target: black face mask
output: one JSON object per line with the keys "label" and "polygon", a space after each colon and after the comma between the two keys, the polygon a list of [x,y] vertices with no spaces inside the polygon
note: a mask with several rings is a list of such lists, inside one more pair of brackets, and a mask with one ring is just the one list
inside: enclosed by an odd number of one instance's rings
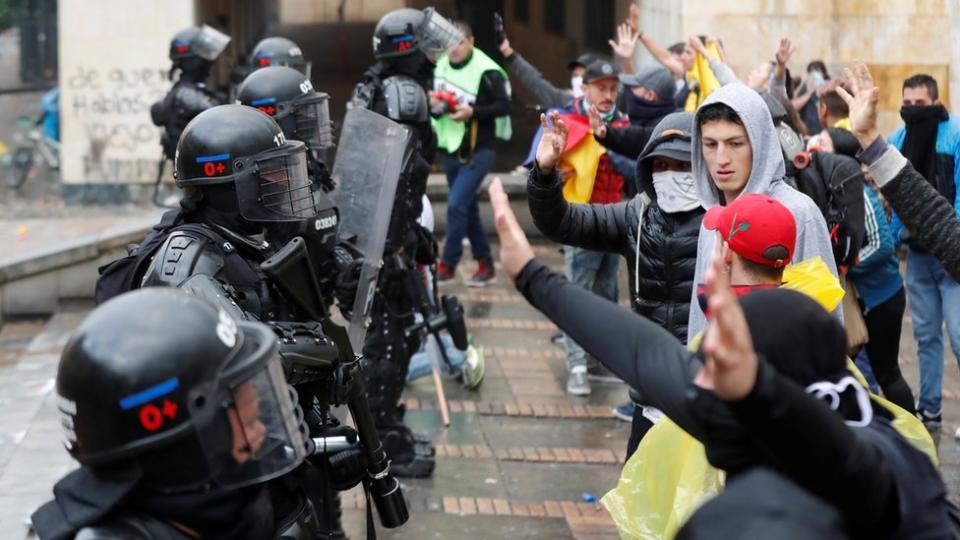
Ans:
{"label": "black face mask", "polygon": [[652,126],[659,122],[663,117],[677,110],[676,106],[672,99],[655,101],[636,96],[633,92],[627,92],[627,112],[632,124],[646,125]]}

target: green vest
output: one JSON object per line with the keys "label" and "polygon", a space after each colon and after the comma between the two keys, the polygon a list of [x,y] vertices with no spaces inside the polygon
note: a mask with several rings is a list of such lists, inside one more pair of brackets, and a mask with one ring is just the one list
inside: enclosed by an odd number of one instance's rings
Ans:
{"label": "green vest", "polygon": [[[467,64],[457,69],[452,68],[448,55],[443,55],[438,61],[434,70],[434,90],[452,91],[458,98],[460,103],[472,106],[475,102],[480,86],[483,73],[495,69],[508,81],[507,73],[488,56],[479,49],[474,48],[470,59]],[[438,118],[432,118],[432,124],[438,138],[438,147],[452,153],[459,149],[463,140],[468,122],[475,122],[471,119],[467,122],[452,121],[446,114]],[[502,140],[509,140],[512,134],[510,116],[502,116],[495,119],[495,136]],[[507,92],[510,96],[510,87],[507,81]]]}

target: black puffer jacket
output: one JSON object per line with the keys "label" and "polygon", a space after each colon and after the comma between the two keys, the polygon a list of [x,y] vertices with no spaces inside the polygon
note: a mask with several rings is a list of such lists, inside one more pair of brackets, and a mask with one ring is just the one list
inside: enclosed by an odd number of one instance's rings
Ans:
{"label": "black puffer jacket", "polygon": [[[555,241],[592,250],[619,253],[626,259],[629,275],[632,306],[636,312],[655,322],[686,344],[689,306],[696,260],[698,236],[704,210],[700,208],[688,212],[667,214],[657,205],[652,179],[651,159],[638,162],[637,172],[639,195],[629,201],[613,204],[568,204],[562,196],[562,182],[556,171],[545,175],[535,166],[530,173],[527,185],[529,207],[535,224],[541,232]],[[642,231],[637,242],[641,210],[643,209]]]}

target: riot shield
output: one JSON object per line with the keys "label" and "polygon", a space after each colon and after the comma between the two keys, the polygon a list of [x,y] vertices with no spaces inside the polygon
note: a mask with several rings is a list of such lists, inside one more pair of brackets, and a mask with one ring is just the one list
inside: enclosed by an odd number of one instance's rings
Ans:
{"label": "riot shield", "polygon": [[338,186],[330,195],[340,211],[339,229],[342,236],[355,236],[358,247],[362,250],[364,258],[349,333],[354,350],[360,352],[362,348],[380,268],[398,182],[411,142],[411,134],[408,129],[383,116],[366,109],[354,108],[347,112],[341,130],[332,176]]}

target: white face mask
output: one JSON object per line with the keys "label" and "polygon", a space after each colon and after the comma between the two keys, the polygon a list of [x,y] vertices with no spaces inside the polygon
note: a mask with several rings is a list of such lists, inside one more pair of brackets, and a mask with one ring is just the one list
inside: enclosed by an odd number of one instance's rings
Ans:
{"label": "white face mask", "polygon": [[571,79],[571,89],[573,94],[575,98],[580,98],[583,94],[582,88],[583,80],[583,76],[572,76]]}
{"label": "white face mask", "polygon": [[701,205],[699,194],[697,190],[692,172],[666,171],[653,173],[653,183],[657,198],[657,203],[662,210],[667,213],[674,213],[692,210]]}

